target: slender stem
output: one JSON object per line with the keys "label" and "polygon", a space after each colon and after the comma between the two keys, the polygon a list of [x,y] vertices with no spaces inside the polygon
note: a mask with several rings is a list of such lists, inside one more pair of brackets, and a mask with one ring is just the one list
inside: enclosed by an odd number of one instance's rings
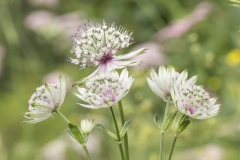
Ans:
{"label": "slender stem", "polygon": [[88,158],[88,160],[91,160],[91,157],[86,146],[87,145],[82,145],[83,148]]}
{"label": "slender stem", "polygon": [[56,110],[55,112],[60,115],[63,119],[67,121],[67,123],[71,123],[70,122],[59,110]]}
{"label": "slender stem", "polygon": [[161,132],[160,134],[161,136],[160,141],[160,145],[159,156],[159,160],[162,160],[162,154],[163,148],[164,136],[164,132]]}
{"label": "slender stem", "polygon": [[[112,107],[110,107],[111,112],[114,122],[117,134],[118,140],[120,141],[120,138],[118,126],[116,120]],[[118,142],[120,151],[121,157],[122,160],[125,160],[122,146],[122,143],[120,142]]]}
{"label": "slender stem", "polygon": [[[163,147],[164,137],[164,132],[161,128],[161,130],[160,134],[161,132],[160,143],[159,156],[159,160],[162,160]],[[168,112],[169,108],[170,98],[169,96],[167,102],[164,115],[163,123],[162,127],[165,123]]]}
{"label": "slender stem", "polygon": [[174,138],[172,145],[171,150],[169,157],[169,159],[167,160],[171,160],[172,155],[175,145],[176,141],[178,137],[179,136],[175,135]]}
{"label": "slender stem", "polygon": [[[126,131],[126,134],[124,136],[124,142],[125,156],[126,160],[129,160],[129,155],[128,140],[128,136]],[[120,113],[121,117],[122,127],[124,125],[125,121],[123,109],[121,99],[118,103]]]}

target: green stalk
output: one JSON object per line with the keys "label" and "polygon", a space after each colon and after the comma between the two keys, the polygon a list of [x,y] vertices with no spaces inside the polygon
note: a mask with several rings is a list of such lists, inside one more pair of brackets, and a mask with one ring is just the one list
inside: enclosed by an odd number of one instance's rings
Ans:
{"label": "green stalk", "polygon": [[171,160],[172,155],[175,145],[176,141],[178,137],[179,136],[175,135],[174,138],[172,145],[170,154],[168,160]]}
{"label": "green stalk", "polygon": [[[129,154],[128,141],[128,137],[127,132],[124,136],[124,142],[125,156],[126,160],[129,160]],[[122,127],[124,125],[125,121],[123,109],[121,99],[118,103],[120,113],[121,117]]]}
{"label": "green stalk", "polygon": [[125,160],[124,153],[123,152],[122,143],[120,142],[120,138],[118,126],[116,120],[112,107],[110,107],[111,112],[114,122],[117,134],[117,135],[119,142],[118,143],[121,156],[121,159],[124,160]]}
{"label": "green stalk", "polygon": [[85,144],[83,145],[82,146],[88,158],[88,160],[91,160],[91,157]]}
{"label": "green stalk", "polygon": [[67,123],[71,123],[70,122],[59,110],[54,111],[61,116],[66,122],[67,120]]}
{"label": "green stalk", "polygon": [[[160,143],[159,158],[159,160],[162,160],[163,144],[164,140],[164,132],[161,128],[161,130],[160,134],[161,132]],[[164,115],[163,123],[162,127],[165,123],[165,121],[168,113],[170,100],[170,98],[169,96],[167,102]]]}

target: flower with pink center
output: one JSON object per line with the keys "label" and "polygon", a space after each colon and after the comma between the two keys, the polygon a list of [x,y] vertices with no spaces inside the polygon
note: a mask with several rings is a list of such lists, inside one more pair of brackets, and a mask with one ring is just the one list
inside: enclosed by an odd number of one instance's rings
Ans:
{"label": "flower with pink center", "polygon": [[66,85],[65,78],[62,78],[60,74],[57,83],[48,83],[37,88],[35,93],[33,93],[29,101],[28,100],[29,106],[29,111],[31,112],[27,112],[23,114],[24,117],[30,119],[29,121],[25,121],[22,123],[36,123],[44,120],[51,116],[53,113],[57,111],[64,101],[66,92]]}
{"label": "flower with pink center", "polygon": [[85,87],[77,87],[79,92],[79,94],[75,94],[77,97],[88,104],[78,103],[80,105],[84,107],[93,109],[104,108],[112,107],[112,106],[123,98],[128,92],[134,80],[133,76],[128,77],[128,73],[127,69],[124,69],[121,73],[119,77],[119,75],[115,70],[105,74],[101,73],[98,73],[98,74],[94,76],[85,83]]}
{"label": "flower with pink center", "polygon": [[188,80],[187,79],[188,73],[185,69],[184,71],[180,73],[176,72],[172,66],[168,66],[168,68],[163,67],[165,66],[160,66],[159,68],[158,75],[153,68],[150,72],[150,78],[147,78],[147,81],[150,88],[154,93],[160,97],[165,101],[167,101],[169,97],[171,102],[172,102],[172,97],[174,90],[174,88],[179,88],[180,84],[186,81],[186,83],[192,86],[193,85],[194,85],[197,79],[197,76],[194,76]]}
{"label": "flower with pink center", "polygon": [[210,98],[209,93],[204,90],[201,86],[194,85],[192,86],[185,83],[182,83],[179,89],[175,89],[175,95],[173,99],[174,102],[180,112],[190,117],[197,119],[204,119],[209,118],[218,114],[220,108],[220,104],[215,104],[217,98]]}
{"label": "flower with pink center", "polygon": [[123,68],[127,66],[136,66],[142,63],[138,60],[127,60],[133,57],[143,53],[146,49],[142,48],[124,55],[116,55],[120,49],[126,48],[133,43],[132,32],[128,31],[121,27],[116,27],[114,23],[110,24],[106,24],[103,19],[103,24],[98,24],[94,25],[94,24],[88,21],[85,25],[85,29],[80,28],[78,29],[79,33],[76,34],[72,39],[74,45],[71,52],[76,58],[67,57],[69,58],[66,60],[78,66],[82,69],[90,66],[95,67],[99,67],[88,77],[92,77],[98,73],[106,73],[113,70]]}

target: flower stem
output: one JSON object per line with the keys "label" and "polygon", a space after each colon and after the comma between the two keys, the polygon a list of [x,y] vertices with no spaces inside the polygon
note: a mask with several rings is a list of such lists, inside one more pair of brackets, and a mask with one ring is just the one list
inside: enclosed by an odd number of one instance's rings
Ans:
{"label": "flower stem", "polygon": [[67,120],[67,123],[71,123],[70,122],[59,110],[54,111],[61,116],[66,122]]}
{"label": "flower stem", "polygon": [[[125,156],[126,160],[129,160],[129,155],[128,140],[128,136],[126,131],[126,134],[124,136],[124,142]],[[122,127],[124,125],[125,121],[123,109],[121,99],[118,103],[120,113],[121,117]]]}
{"label": "flower stem", "polygon": [[119,142],[118,143],[121,156],[121,159],[124,160],[125,160],[123,151],[122,144],[120,141],[120,138],[118,126],[116,120],[112,107],[110,107],[111,112],[114,122],[117,134],[117,135]]}
{"label": "flower stem", "polygon": [[91,160],[91,157],[86,146],[87,145],[82,145],[83,148],[88,158],[88,160]]}
{"label": "flower stem", "polygon": [[179,136],[175,135],[174,138],[172,145],[170,154],[168,160],[171,160],[172,155],[175,145],[176,141],[178,137]]}
{"label": "flower stem", "polygon": [[[159,158],[159,160],[162,160],[163,144],[164,140],[164,132],[162,128],[161,130],[160,134],[161,132],[160,143]],[[162,126],[166,123],[165,122],[168,112],[169,108],[170,98],[169,96],[168,98],[165,110],[163,121],[163,125]]]}

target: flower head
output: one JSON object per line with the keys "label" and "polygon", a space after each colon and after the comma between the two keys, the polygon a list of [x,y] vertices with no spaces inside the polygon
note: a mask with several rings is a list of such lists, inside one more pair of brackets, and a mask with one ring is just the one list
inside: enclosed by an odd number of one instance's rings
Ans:
{"label": "flower head", "polygon": [[66,85],[65,78],[62,78],[61,75],[60,75],[57,83],[53,83],[49,84],[48,83],[37,88],[35,93],[33,93],[29,101],[28,100],[29,106],[29,112],[24,113],[23,116],[31,120],[28,121],[24,121],[23,123],[36,123],[44,120],[51,116],[53,113],[57,111],[62,104],[65,98],[66,90]]}
{"label": "flower head", "polygon": [[107,74],[99,73],[99,74],[93,77],[86,82],[86,86],[85,88],[81,87],[77,87],[80,94],[75,94],[77,97],[86,102],[90,104],[83,104],[79,103],[79,105],[83,106],[83,107],[95,109],[102,108],[107,108],[118,102],[120,100],[127,94],[134,80],[133,76],[129,77],[128,78],[128,73],[127,69],[124,69],[119,77],[119,74],[115,71],[110,72]]}
{"label": "flower head", "polygon": [[151,78],[147,78],[147,81],[150,88],[154,93],[160,97],[165,101],[167,101],[169,97],[172,102],[172,95],[174,91],[174,88],[179,88],[180,84],[186,81],[186,83],[190,85],[194,85],[197,79],[197,76],[195,76],[188,80],[186,80],[188,75],[188,72],[185,70],[179,74],[180,73],[176,72],[172,66],[170,66],[166,69],[164,66],[160,66],[159,68],[158,75],[154,70],[154,69],[151,70],[150,75]]}
{"label": "flower head", "polygon": [[220,108],[220,104],[215,104],[217,98],[210,98],[209,93],[207,92],[200,86],[195,85],[191,86],[187,84],[182,84],[179,90],[178,88],[175,92],[174,101],[176,104],[180,112],[189,116],[190,117],[197,119],[204,119],[209,118],[218,114]]}
{"label": "flower head", "polygon": [[81,119],[81,125],[80,125],[82,130],[85,134],[89,134],[93,128],[94,126],[94,120],[83,119],[82,121]]}
{"label": "flower head", "polygon": [[116,27],[114,23],[107,25],[103,19],[103,24],[98,24],[94,25],[94,24],[88,21],[85,25],[85,29],[79,28],[79,33],[72,37],[72,40],[74,44],[73,48],[70,52],[77,57],[75,58],[68,57],[67,61],[76,65],[80,66],[80,69],[85,68],[89,66],[98,66],[95,72],[90,75],[91,77],[95,75],[100,72],[101,73],[106,73],[112,70],[117,69],[123,68],[127,66],[134,66],[138,65],[142,62],[138,60],[125,60],[137,55],[142,54],[145,50],[143,48],[124,55],[117,56],[116,53],[120,50],[127,47],[133,43],[132,32],[128,31],[121,27]]}

